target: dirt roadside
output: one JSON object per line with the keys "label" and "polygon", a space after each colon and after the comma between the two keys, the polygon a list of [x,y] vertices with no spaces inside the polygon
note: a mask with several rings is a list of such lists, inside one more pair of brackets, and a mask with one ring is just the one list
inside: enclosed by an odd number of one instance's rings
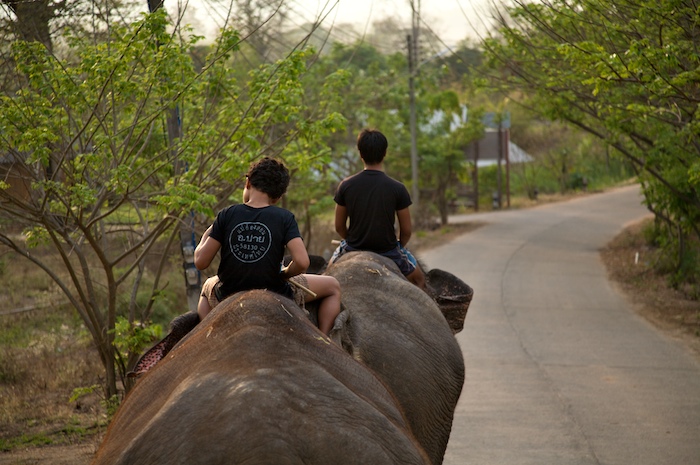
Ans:
{"label": "dirt roadside", "polygon": [[700,300],[690,298],[688,294],[692,294],[692,289],[683,290],[675,289],[669,284],[669,279],[654,272],[652,266],[655,259],[655,251],[646,244],[643,232],[645,220],[627,227],[610,242],[601,252],[601,258],[607,270],[610,281],[619,288],[640,315],[669,336],[679,340],[700,360]]}

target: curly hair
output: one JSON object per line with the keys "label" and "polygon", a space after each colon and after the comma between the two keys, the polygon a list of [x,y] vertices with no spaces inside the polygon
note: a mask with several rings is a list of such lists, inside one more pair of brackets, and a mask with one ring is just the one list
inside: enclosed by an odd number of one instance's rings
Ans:
{"label": "curly hair", "polygon": [[279,199],[286,191],[290,181],[290,175],[288,170],[283,163],[268,157],[266,157],[252,164],[246,176],[254,188],[266,194],[272,199]]}

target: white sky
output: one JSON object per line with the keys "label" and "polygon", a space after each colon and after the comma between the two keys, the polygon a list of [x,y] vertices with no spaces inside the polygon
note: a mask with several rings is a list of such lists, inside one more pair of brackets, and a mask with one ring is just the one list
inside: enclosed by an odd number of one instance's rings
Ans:
{"label": "white sky", "polygon": [[[395,18],[408,27],[411,23],[411,0],[284,0],[291,9],[301,17],[300,22],[308,22],[326,16],[321,25],[329,27],[333,24],[352,23],[361,34],[366,28],[369,32],[372,23],[387,17]],[[494,0],[420,0],[420,9],[423,27],[427,27],[451,47],[466,38],[476,39],[486,31],[490,7]],[[189,0],[189,9],[194,9],[197,24],[193,24],[197,32],[207,34],[222,23],[222,14],[215,11],[215,5],[225,5],[227,0]],[[186,18],[185,22],[193,22],[192,17]],[[200,27],[210,31],[199,32]]]}
{"label": "white sky", "polygon": [[[467,37],[476,37],[475,29],[483,34],[483,22],[481,18],[487,17],[489,0],[420,0],[415,0],[420,7],[420,11],[423,24],[433,30],[438,36],[451,45]],[[336,10],[329,14],[327,21],[350,22],[354,24],[361,30],[368,24],[385,17],[399,18],[408,26],[411,22],[411,0],[339,0],[328,3],[329,7],[323,8],[327,4],[325,0],[294,0],[300,6],[308,9],[310,15],[316,12],[328,11],[331,6],[336,5]]]}

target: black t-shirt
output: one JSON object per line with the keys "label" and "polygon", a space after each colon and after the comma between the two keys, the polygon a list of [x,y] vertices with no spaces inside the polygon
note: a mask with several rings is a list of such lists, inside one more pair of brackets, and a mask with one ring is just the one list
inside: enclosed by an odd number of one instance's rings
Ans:
{"label": "black t-shirt", "polygon": [[343,180],[338,187],[334,199],[337,204],[347,208],[349,222],[346,240],[349,246],[356,249],[384,253],[396,247],[395,217],[397,211],[402,210],[410,206],[412,202],[407,189],[403,184],[387,175],[382,171],[374,170],[365,170]]}
{"label": "black t-shirt", "polygon": [[240,291],[255,289],[267,289],[287,296],[291,295],[290,285],[280,273],[286,245],[290,240],[301,236],[294,215],[287,210],[274,206],[254,208],[241,203],[221,210],[217,215],[210,236],[221,243],[221,259],[217,274],[221,282],[221,294],[225,297]]}

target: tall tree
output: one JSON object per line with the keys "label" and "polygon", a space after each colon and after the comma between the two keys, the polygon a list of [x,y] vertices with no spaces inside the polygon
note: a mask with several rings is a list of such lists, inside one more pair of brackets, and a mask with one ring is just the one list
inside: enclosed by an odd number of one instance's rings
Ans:
{"label": "tall tree", "polygon": [[679,252],[679,272],[683,263],[685,239],[700,236],[700,131],[698,127],[700,92],[699,64],[700,25],[695,0],[552,0],[530,3],[516,0],[513,7],[506,8],[500,22],[499,35],[484,41],[485,54],[494,79],[512,96],[517,88],[528,105],[548,117],[575,125],[603,140],[630,161],[638,171],[648,208],[667,225],[673,248]]}
{"label": "tall tree", "polygon": [[[397,110],[407,105],[406,59],[402,53],[383,54],[375,48],[365,43],[357,43],[350,45],[334,43],[330,53],[321,57],[312,69],[315,75],[326,76],[340,69],[348,76],[342,81],[341,99],[337,110],[347,119],[346,132],[333,134],[327,142],[332,149],[335,162],[334,167],[340,179],[360,169],[362,165],[355,147],[356,137],[361,129],[370,126],[381,129],[388,137],[392,154],[408,153],[408,144],[407,131],[403,126],[402,117]],[[388,161],[390,170],[403,170],[402,162],[392,155]]]}
{"label": "tall tree", "polygon": [[62,6],[48,0],[27,1],[19,0],[2,0],[2,2],[12,13],[15,19],[13,23],[14,27],[14,31],[19,38],[26,41],[35,41],[41,43],[51,52],[53,45],[50,29],[50,22],[60,14]]}
{"label": "tall tree", "polygon": [[[320,138],[337,128],[340,117],[318,112],[310,119],[301,80],[312,52],[297,51],[278,62],[251,71],[249,82],[237,82],[229,65],[241,38],[232,30],[223,31],[200,73],[196,70],[188,51],[198,39],[194,36],[181,43],[177,35],[167,32],[169,25],[162,11],[148,15],[130,26],[112,28],[109,43],[98,43],[77,37],[68,42],[75,61],[59,60],[39,44],[19,41],[13,45],[14,57],[26,86],[0,97],[0,148],[18,181],[0,181],[0,215],[15,226],[0,231],[0,247],[9,248],[43,269],[79,313],[98,350],[105,368],[107,396],[117,395],[117,379],[124,376],[130,364],[115,348],[115,328],[118,317],[126,318],[132,326],[148,320],[154,303],[166,284],[160,281],[161,272],[167,265],[172,243],[177,243],[178,223],[192,211],[211,217],[241,184],[249,162],[263,155],[281,156],[294,171],[300,172],[324,165],[328,158],[309,156],[295,147],[301,144],[322,155]],[[176,102],[186,117],[182,136],[172,144],[168,141],[166,116]],[[48,244],[62,259],[57,266],[31,251],[39,243]],[[146,260],[159,247],[156,267],[146,267]],[[150,294],[142,307],[136,297],[140,291]],[[188,170],[174,170],[174,161],[187,164]]]}

